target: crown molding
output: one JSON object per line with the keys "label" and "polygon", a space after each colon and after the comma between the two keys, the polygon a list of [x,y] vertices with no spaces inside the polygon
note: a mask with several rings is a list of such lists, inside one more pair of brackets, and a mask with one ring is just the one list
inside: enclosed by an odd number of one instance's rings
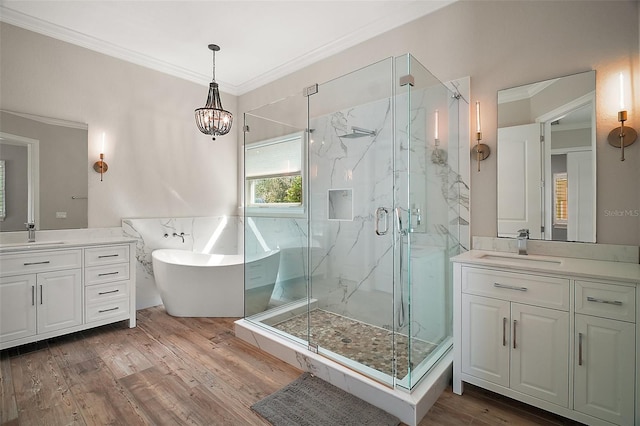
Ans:
{"label": "crown molding", "polygon": [[[433,12],[458,0],[443,0],[441,1],[415,1],[400,8],[395,12],[337,40],[300,56],[277,67],[259,76],[237,85],[217,80],[221,91],[235,96],[239,96],[349,48],[392,29],[398,27],[427,14]],[[208,86],[211,77],[107,42],[62,26],[51,23],[19,12],[0,4],[0,21],[50,37],[151,69],[176,77],[202,85]]]}
{"label": "crown molding", "polygon": [[[27,15],[0,5],[0,21],[59,40],[82,47],[138,65],[195,83],[208,86],[211,79],[210,77],[167,62],[158,60],[149,56],[118,46],[88,35]],[[221,91],[237,96],[238,88],[218,80]]]}
{"label": "crown molding", "polygon": [[415,1],[398,9],[396,13],[390,14],[381,19],[367,25],[360,29],[321,47],[306,53],[238,86],[238,94],[243,94],[253,90],[338,53],[365,41],[433,12],[459,0],[443,0],[441,1]]}
{"label": "crown molding", "polygon": [[560,79],[556,78],[522,86],[501,90],[498,93],[498,104],[500,104],[522,100],[531,98]]}
{"label": "crown molding", "polygon": [[84,130],[88,130],[88,124],[84,123],[61,119],[31,114],[12,111],[8,110],[0,109],[0,113],[1,112],[28,119],[40,122],[45,124],[64,127]]}

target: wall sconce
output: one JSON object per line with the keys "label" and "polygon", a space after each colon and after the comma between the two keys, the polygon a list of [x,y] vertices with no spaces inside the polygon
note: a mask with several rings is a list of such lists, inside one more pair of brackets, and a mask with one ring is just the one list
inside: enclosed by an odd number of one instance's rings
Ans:
{"label": "wall sconce", "polygon": [[471,149],[472,155],[476,156],[477,164],[477,171],[480,172],[480,161],[484,160],[490,156],[490,150],[489,146],[485,144],[480,142],[482,139],[481,125],[480,116],[480,103],[479,100],[476,104],[476,126],[477,130],[476,135],[476,145]]}
{"label": "wall sconce", "polygon": [[623,74],[619,73],[619,89],[620,109],[618,113],[618,121],[621,123],[620,127],[615,128],[608,134],[608,141],[610,145],[621,149],[621,161],[625,161],[624,152],[624,148],[633,144],[637,138],[637,132],[631,127],[624,127],[624,122],[627,121],[627,111],[625,110],[624,97],[624,83]]}
{"label": "wall sconce", "polygon": [[105,135],[103,131],[102,138],[102,146],[98,161],[94,163],[93,167],[96,172],[99,173],[101,178],[100,181],[103,181],[103,175],[108,169],[108,165],[104,160]]}
{"label": "wall sconce", "polygon": [[434,149],[431,156],[431,160],[434,164],[443,166],[447,164],[447,152],[439,147],[440,146],[439,131],[439,110],[436,109],[434,115]]}

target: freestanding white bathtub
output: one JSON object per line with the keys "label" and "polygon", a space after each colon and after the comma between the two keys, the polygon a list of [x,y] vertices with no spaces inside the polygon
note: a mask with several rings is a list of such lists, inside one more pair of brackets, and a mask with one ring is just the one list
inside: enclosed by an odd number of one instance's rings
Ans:
{"label": "freestanding white bathtub", "polygon": [[263,310],[267,308],[277,277],[280,255],[279,250],[268,251],[255,256],[245,263],[243,254],[225,255],[198,253],[185,250],[169,249],[159,249],[152,252],[152,264],[157,287],[166,310],[171,316],[188,317],[242,317],[244,313],[245,284],[243,280],[245,266],[248,271],[261,270],[260,280],[247,280],[246,287],[247,295],[251,295],[251,302]]}

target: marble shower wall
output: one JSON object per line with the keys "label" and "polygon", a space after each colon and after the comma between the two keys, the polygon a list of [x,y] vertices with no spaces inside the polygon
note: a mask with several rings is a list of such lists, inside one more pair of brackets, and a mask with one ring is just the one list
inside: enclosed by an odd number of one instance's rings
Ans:
{"label": "marble shower wall", "polygon": [[[243,252],[241,219],[237,217],[218,216],[218,217],[166,218],[130,218],[122,219],[122,234],[137,240],[135,257],[137,261],[136,278],[136,298],[137,309],[158,305],[162,303],[156,287],[153,273],[151,253],[154,249],[169,248],[215,254],[237,254]],[[184,233],[184,238],[177,236],[173,236],[174,233],[179,234]]]}

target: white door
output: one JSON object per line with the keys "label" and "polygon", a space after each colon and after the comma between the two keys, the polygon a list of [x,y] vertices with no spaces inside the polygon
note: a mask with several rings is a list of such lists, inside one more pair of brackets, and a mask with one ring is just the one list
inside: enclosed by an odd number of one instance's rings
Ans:
{"label": "white door", "polygon": [[564,407],[568,407],[569,379],[568,375],[569,347],[569,312],[515,303],[511,304],[512,331],[511,356],[511,374],[510,387],[515,390]]}
{"label": "white door", "polygon": [[509,386],[509,302],[505,301],[466,294],[462,294],[462,372],[478,377],[503,386]]}
{"label": "white door", "polygon": [[75,326],[82,324],[82,291],[81,270],[79,269],[42,273],[38,274],[37,279],[37,329],[39,334]]}
{"label": "white door", "polygon": [[544,238],[541,230],[543,219],[542,197],[543,193],[541,186],[542,178],[542,158],[540,138],[540,123],[500,128],[498,128],[498,138],[500,142],[497,157],[497,201],[498,236],[513,237],[517,236],[519,229],[529,229],[531,238],[536,239]]}
{"label": "white door", "polygon": [[591,151],[567,152],[568,199],[567,208],[568,217],[567,234],[567,241],[595,242],[595,199],[594,182],[593,155]]}
{"label": "white door", "polygon": [[34,335],[36,332],[36,313],[35,298],[36,274],[0,278],[0,342],[5,342]]}
{"label": "white door", "polygon": [[635,325],[627,322],[576,314],[575,319],[576,341],[574,393],[574,410],[620,425],[634,425],[634,387],[635,355]]}

